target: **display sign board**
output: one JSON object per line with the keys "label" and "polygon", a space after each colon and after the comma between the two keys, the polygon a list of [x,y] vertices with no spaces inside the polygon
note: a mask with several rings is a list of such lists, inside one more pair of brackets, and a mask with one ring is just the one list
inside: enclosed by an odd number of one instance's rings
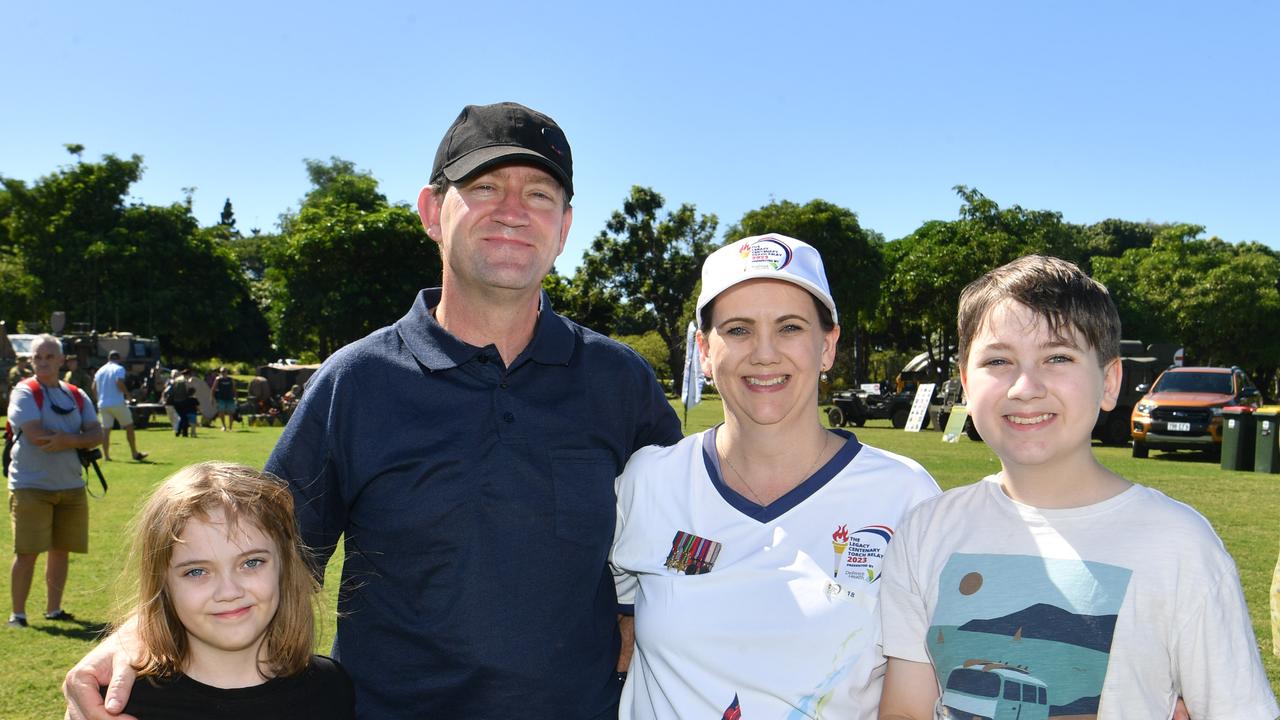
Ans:
{"label": "display sign board", "polygon": [[945,427],[943,437],[943,442],[948,442],[955,443],[963,433],[967,416],[967,407],[960,405],[954,405],[952,409]]}
{"label": "display sign board", "polygon": [[935,383],[926,383],[918,386],[911,408],[907,423],[904,429],[909,432],[919,432],[927,420],[929,404],[935,387]]}

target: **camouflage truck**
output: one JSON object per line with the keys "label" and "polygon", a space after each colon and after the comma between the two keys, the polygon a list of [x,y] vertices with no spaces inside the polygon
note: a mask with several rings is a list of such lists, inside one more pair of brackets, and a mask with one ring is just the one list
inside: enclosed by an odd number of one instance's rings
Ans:
{"label": "camouflage truck", "polygon": [[126,372],[125,381],[130,400],[139,403],[157,403],[163,383],[157,370],[160,359],[160,344],[157,339],[137,336],[129,332],[98,333],[90,331],[70,333],[62,336],[64,354],[78,356],[82,367],[93,373],[107,363],[109,354],[113,351],[119,352]]}

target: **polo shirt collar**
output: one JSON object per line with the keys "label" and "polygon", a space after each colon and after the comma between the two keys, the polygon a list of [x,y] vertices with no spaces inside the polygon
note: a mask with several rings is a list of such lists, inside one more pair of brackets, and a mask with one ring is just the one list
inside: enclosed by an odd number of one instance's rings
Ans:
{"label": "polo shirt collar", "polygon": [[[420,291],[410,311],[395,323],[395,330],[415,358],[424,366],[433,371],[444,370],[460,366],[472,360],[483,348],[473,346],[458,339],[437,322],[433,313],[441,298],[441,288],[431,288]],[[569,363],[575,347],[575,336],[566,321],[553,311],[548,295],[542,290],[539,315],[532,340],[511,365],[511,369],[528,360],[547,365],[565,365]]]}

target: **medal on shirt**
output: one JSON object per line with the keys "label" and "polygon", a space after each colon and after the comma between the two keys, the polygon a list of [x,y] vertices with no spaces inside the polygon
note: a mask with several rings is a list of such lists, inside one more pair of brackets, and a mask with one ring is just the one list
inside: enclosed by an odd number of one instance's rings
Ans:
{"label": "medal on shirt", "polygon": [[722,548],[721,543],[706,539],[684,531],[677,531],[673,539],[671,549],[664,564],[668,568],[687,575],[698,575],[710,572]]}

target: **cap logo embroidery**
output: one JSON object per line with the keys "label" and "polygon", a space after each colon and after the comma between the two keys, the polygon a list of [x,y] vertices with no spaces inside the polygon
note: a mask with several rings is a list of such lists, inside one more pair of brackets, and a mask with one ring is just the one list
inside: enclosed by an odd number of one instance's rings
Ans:
{"label": "cap logo embroidery", "polygon": [[543,127],[541,131],[544,140],[549,148],[554,151],[557,155],[562,156],[564,154],[560,147],[556,145],[557,135],[552,128],[547,127]]}
{"label": "cap logo embroidery", "polygon": [[755,270],[768,270],[777,271],[786,267],[791,261],[793,257],[793,251],[789,246],[775,239],[766,237],[758,239],[740,246],[739,252],[744,262],[743,272],[749,272]]}

